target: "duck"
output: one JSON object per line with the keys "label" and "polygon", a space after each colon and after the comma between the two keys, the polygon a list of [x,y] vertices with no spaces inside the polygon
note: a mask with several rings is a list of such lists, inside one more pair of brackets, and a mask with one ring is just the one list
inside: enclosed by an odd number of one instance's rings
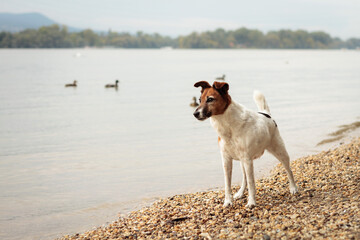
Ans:
{"label": "duck", "polygon": [[109,84],[105,85],[105,88],[117,88],[118,86],[119,80],[117,80],[116,79],[115,84]]}
{"label": "duck", "polygon": [[225,80],[225,74],[224,74],[220,77],[216,77],[216,80]]}
{"label": "duck", "polygon": [[77,82],[75,79],[74,82],[69,84],[66,84],[65,87],[77,87]]}
{"label": "duck", "polygon": [[193,102],[191,103],[190,104],[191,107],[195,107],[199,106],[199,105],[196,100],[196,99],[195,95],[192,99],[193,99]]}

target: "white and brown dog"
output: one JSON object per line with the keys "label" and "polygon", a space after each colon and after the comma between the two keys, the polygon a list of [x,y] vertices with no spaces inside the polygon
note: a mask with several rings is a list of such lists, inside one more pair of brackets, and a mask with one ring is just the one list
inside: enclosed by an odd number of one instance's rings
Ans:
{"label": "white and brown dog", "polygon": [[271,119],[270,111],[265,99],[264,95],[257,91],[254,92],[254,99],[258,107],[259,112],[252,111],[233,101],[228,93],[229,85],[224,82],[214,82],[212,86],[206,81],[195,82],[195,87],[202,87],[199,107],[195,110],[194,115],[198,120],[203,120],[210,118],[211,124],[215,129],[219,137],[218,138],[223,164],[225,179],[225,199],[224,206],[228,206],[232,204],[231,180],[233,160],[240,160],[243,175],[241,189],[234,195],[234,199],[242,197],[248,184],[249,195],[247,207],[255,206],[255,181],[253,165],[253,161],[263,155],[264,151],[267,150],[277,158],[283,165],[286,169],[290,184],[290,192],[293,194],[297,192],[297,187],[294,180],[293,174],[290,168],[289,157],[275,121]]}

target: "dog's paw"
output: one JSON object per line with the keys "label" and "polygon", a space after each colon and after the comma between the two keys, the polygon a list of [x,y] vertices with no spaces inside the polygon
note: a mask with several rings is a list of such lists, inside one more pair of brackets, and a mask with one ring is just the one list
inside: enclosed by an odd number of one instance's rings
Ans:
{"label": "dog's paw", "polygon": [[223,207],[228,207],[232,206],[232,201],[230,200],[225,200],[224,205],[223,203]]}
{"label": "dog's paw", "polygon": [[244,195],[244,191],[240,192],[239,190],[234,196],[233,198],[236,199],[242,198]]}
{"label": "dog's paw", "polygon": [[251,201],[249,200],[246,206],[248,208],[252,208],[256,205],[255,201]]}
{"label": "dog's paw", "polygon": [[297,186],[294,186],[290,187],[290,193],[292,194],[296,194],[298,191],[298,187]]}

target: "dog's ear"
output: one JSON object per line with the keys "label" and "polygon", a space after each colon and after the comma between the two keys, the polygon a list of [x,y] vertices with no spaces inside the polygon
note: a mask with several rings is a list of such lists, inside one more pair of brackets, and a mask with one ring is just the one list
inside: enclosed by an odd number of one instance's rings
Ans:
{"label": "dog's ear", "polygon": [[228,94],[227,93],[229,89],[229,85],[227,83],[223,82],[216,82],[216,80],[213,84],[213,88],[214,88],[222,95]]}
{"label": "dog's ear", "polygon": [[200,81],[196,83],[195,82],[194,87],[202,87],[201,93],[202,91],[203,93],[204,89],[209,88],[211,88],[211,86],[208,82],[204,81]]}

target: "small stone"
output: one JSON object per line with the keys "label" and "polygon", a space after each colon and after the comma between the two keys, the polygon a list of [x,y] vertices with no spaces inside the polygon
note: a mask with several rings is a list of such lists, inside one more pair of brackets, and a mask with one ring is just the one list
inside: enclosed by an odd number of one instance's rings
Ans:
{"label": "small stone", "polygon": [[264,233],[263,238],[265,240],[270,240],[271,239],[269,235],[265,234]]}

